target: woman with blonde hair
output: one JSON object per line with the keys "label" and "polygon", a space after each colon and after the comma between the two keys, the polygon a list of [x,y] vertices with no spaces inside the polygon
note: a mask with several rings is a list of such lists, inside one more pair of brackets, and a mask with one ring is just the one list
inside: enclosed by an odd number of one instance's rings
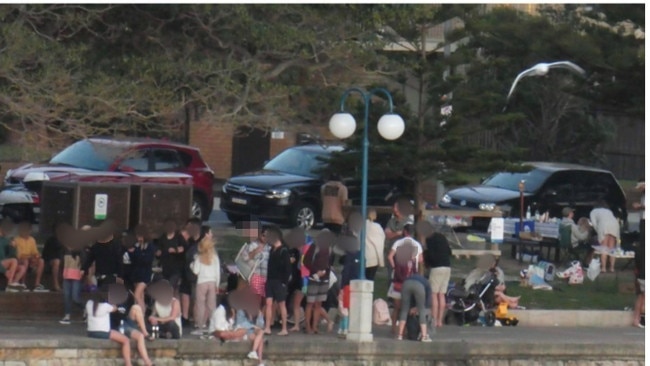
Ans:
{"label": "woman with blonde hair", "polygon": [[215,243],[212,232],[208,231],[203,239],[199,242],[197,254],[191,266],[193,273],[197,275],[197,281],[195,298],[196,312],[194,317],[196,329],[192,334],[195,335],[202,335],[204,331],[207,331],[207,323],[209,316],[213,313],[216,308],[216,297],[217,291],[220,281],[220,262],[215,249]]}

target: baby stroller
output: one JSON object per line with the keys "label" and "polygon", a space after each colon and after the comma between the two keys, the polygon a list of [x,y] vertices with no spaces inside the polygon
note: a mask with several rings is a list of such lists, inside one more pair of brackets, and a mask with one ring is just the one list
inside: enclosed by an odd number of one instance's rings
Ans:
{"label": "baby stroller", "polygon": [[494,292],[498,282],[496,275],[493,271],[488,271],[483,275],[479,281],[470,287],[469,291],[465,290],[464,286],[457,286],[449,290],[446,297],[447,301],[447,314],[445,317],[445,323],[448,324],[453,320],[460,326],[477,321],[483,311],[485,319],[484,323],[488,326],[493,326],[496,319],[495,313],[492,309],[494,308]]}

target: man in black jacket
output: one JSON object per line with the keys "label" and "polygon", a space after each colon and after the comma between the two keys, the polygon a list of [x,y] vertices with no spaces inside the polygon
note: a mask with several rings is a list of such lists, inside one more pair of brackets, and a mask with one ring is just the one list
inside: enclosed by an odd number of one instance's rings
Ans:
{"label": "man in black jacket", "polygon": [[287,324],[287,315],[286,300],[288,293],[287,289],[291,274],[291,269],[290,254],[288,248],[282,243],[282,234],[279,228],[272,226],[266,230],[266,238],[271,248],[268,262],[267,279],[265,290],[266,294],[265,316],[266,314],[265,334],[271,334],[271,330],[273,309],[273,303],[277,304],[280,312],[282,324],[282,330],[277,335],[284,336],[288,335]]}

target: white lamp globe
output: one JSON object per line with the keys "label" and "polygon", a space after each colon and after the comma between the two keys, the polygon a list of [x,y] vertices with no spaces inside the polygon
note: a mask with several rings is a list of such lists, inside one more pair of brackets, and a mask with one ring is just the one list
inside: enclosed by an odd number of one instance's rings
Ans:
{"label": "white lamp globe", "polygon": [[378,129],[379,133],[384,139],[389,140],[394,140],[400,137],[403,133],[405,129],[405,124],[403,120],[399,115],[395,114],[386,114],[381,117],[378,123]]}
{"label": "white lamp globe", "polygon": [[344,139],[349,137],[355,132],[356,128],[356,123],[354,117],[348,113],[340,112],[333,115],[330,119],[329,124],[329,128],[332,134],[336,137],[340,139]]}

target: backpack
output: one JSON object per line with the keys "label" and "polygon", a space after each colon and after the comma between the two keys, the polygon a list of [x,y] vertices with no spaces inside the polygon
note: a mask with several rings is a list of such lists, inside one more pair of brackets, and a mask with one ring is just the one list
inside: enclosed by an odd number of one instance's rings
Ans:
{"label": "backpack", "polygon": [[376,299],[373,303],[373,321],[375,325],[387,325],[391,323],[390,312],[387,304],[385,300],[381,299]]}
{"label": "backpack", "polygon": [[406,339],[411,340],[418,341],[420,337],[421,333],[421,328],[419,322],[419,316],[417,315],[410,314],[407,316],[405,328],[406,332]]}
{"label": "backpack", "polygon": [[404,281],[414,273],[415,266],[412,259],[403,264],[396,263],[394,270],[393,277],[393,289],[398,292],[401,292],[402,285]]}

